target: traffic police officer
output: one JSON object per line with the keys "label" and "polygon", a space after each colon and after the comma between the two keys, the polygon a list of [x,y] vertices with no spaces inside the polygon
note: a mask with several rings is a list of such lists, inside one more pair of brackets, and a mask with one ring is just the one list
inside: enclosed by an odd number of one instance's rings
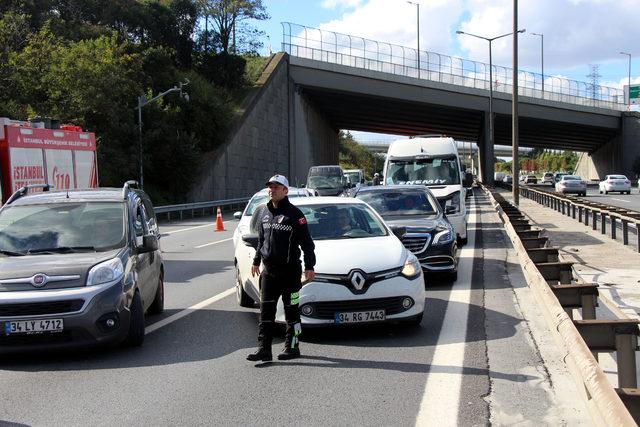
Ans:
{"label": "traffic police officer", "polygon": [[[300,247],[304,253],[304,271],[305,281],[312,281],[315,276],[314,269],[315,261],[314,244],[309,232],[304,214],[296,207],[290,203],[287,196],[289,184],[285,176],[276,174],[266,182],[270,200],[260,214],[258,244],[251,271],[252,275],[260,274],[261,285],[260,290],[261,296],[259,331],[259,349],[246,357],[251,361],[272,361],[271,347],[274,330],[274,325],[278,298],[282,296],[286,321],[285,345],[283,352],[278,355],[279,360],[293,359],[300,356],[299,337],[301,330],[299,307],[299,291],[301,287],[302,268],[300,258]],[[259,268],[261,262],[264,266],[263,272]]]}

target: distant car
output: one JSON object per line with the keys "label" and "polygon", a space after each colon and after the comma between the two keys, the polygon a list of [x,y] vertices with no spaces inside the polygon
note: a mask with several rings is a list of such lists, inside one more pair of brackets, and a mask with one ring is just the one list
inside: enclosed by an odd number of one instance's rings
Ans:
{"label": "distant car", "polygon": [[524,180],[524,184],[536,184],[537,182],[537,177],[533,175],[527,175]]}
{"label": "distant car", "polygon": [[606,175],[604,180],[599,183],[599,193],[602,194],[602,193],[607,194],[610,192],[618,192],[621,194],[625,193],[630,194],[631,192],[631,182],[626,176],[622,175]]}
{"label": "distant car", "polygon": [[[249,228],[250,222],[254,211],[258,206],[266,204],[269,200],[268,189],[264,188],[253,195],[242,212],[239,211],[234,213],[234,218],[240,221],[239,222],[233,234],[233,243],[235,248],[242,237],[242,235],[247,233]],[[305,188],[289,187],[288,196],[289,199],[300,197],[309,197],[314,196],[314,192],[312,190]]]}
{"label": "distant car", "polygon": [[512,175],[508,174],[507,176],[506,174],[502,181],[504,183],[506,183],[511,184],[513,181]]}
{"label": "distant car", "polygon": [[519,177],[519,182],[522,182],[520,183],[524,182],[525,178],[526,180],[527,175],[521,174]]}
{"label": "distant car", "polygon": [[544,184],[548,183],[552,185],[552,186],[555,185],[554,176],[554,174],[550,172],[546,172],[543,176],[541,182]]}
{"label": "distant car", "polygon": [[553,175],[554,181],[554,183],[558,183],[562,177],[569,174],[562,172],[558,172]]}
{"label": "distant car", "polygon": [[567,193],[572,193],[584,196],[586,196],[587,189],[586,182],[582,180],[581,176],[573,175],[563,175],[559,181],[555,185],[555,192],[566,194]]}
{"label": "distant car", "polygon": [[401,238],[402,244],[417,257],[424,271],[430,273],[442,273],[447,275],[448,280],[453,281],[457,280],[457,250],[456,237],[452,226],[447,219],[439,202],[428,188],[421,186],[391,186],[362,187],[355,195],[356,198],[365,201],[379,213],[390,227],[406,227],[406,233]]}

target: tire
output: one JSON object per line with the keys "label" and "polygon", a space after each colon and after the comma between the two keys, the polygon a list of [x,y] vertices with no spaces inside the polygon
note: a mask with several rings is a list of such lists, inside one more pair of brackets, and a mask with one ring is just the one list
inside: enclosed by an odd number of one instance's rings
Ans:
{"label": "tire", "polygon": [[249,308],[254,308],[255,304],[254,300],[245,292],[242,286],[238,267],[236,266],[236,297],[238,305],[242,307]]}
{"label": "tire", "polygon": [[164,288],[163,273],[161,272],[155,296],[153,301],[151,305],[148,310],[149,314],[155,315],[160,314],[164,311]]}
{"label": "tire", "polygon": [[605,190],[605,195],[608,195],[609,193],[610,192]]}
{"label": "tire", "polygon": [[468,242],[468,237],[464,237],[466,238],[458,238],[459,245],[460,247],[465,246]]}
{"label": "tire", "polygon": [[599,190],[599,194],[603,194],[602,190]]}
{"label": "tire", "polygon": [[123,344],[128,347],[137,347],[142,345],[144,340],[145,334],[144,309],[141,298],[138,291],[136,290],[130,306],[130,317],[129,330]]}

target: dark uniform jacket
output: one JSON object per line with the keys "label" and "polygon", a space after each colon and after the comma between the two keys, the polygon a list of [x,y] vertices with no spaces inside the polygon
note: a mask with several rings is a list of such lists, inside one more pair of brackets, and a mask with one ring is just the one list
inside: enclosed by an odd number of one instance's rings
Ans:
{"label": "dark uniform jacket", "polygon": [[276,209],[270,200],[265,208],[261,210],[258,229],[259,239],[255,257],[252,264],[258,266],[262,260],[267,269],[295,268],[299,270],[301,266],[300,257],[300,247],[304,251],[304,270],[313,270],[315,262],[314,244],[309,232],[304,214],[285,197],[278,204]]}

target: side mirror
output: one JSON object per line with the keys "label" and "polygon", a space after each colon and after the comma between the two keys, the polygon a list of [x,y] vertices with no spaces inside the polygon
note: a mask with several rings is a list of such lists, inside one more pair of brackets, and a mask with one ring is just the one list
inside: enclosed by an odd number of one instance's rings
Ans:
{"label": "side mirror", "polygon": [[234,212],[233,217],[234,215],[234,219],[239,220],[240,220],[242,216],[242,212],[238,211],[236,212]]}
{"label": "side mirror", "polygon": [[445,214],[452,214],[456,212],[456,208],[455,206],[447,205],[445,208]]}
{"label": "side mirror", "polygon": [[241,237],[245,245],[257,249],[258,242],[259,238],[259,236],[255,234],[248,234]]}
{"label": "side mirror", "polygon": [[394,235],[400,239],[402,239],[406,233],[406,227],[404,226],[391,226],[390,228]]}
{"label": "side mirror", "polygon": [[306,184],[303,184],[299,187],[301,188],[305,188],[306,186]]}
{"label": "side mirror", "polygon": [[138,247],[137,251],[139,254],[153,252],[159,249],[158,239],[154,234],[143,235],[143,243],[141,247]]}

